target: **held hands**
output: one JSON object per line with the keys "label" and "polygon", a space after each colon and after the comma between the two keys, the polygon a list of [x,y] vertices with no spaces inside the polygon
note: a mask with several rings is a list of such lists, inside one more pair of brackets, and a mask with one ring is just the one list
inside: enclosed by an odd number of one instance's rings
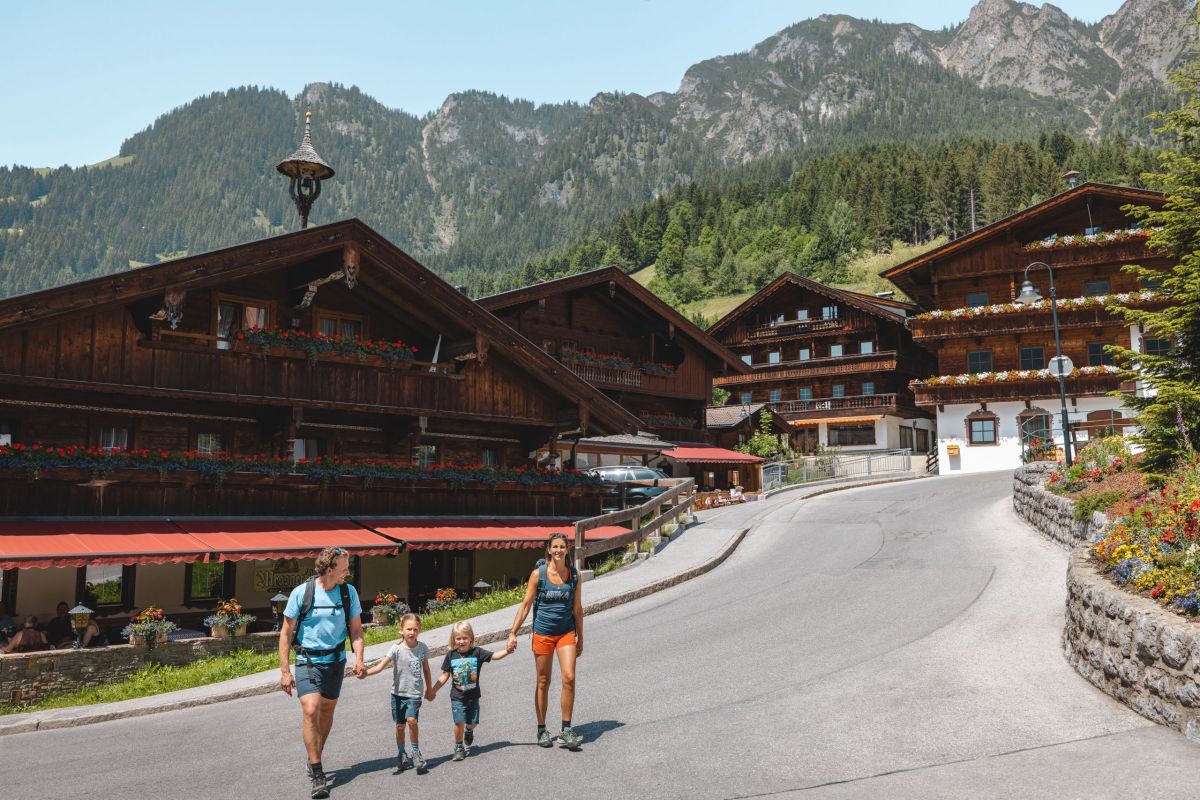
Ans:
{"label": "held hands", "polygon": [[361,660],[356,659],[354,664],[352,667],[352,671],[356,678],[360,680],[367,677],[367,670],[364,664]]}
{"label": "held hands", "polygon": [[507,641],[506,650],[507,654],[511,654],[516,651],[517,643],[517,638],[515,634],[510,634]]}
{"label": "held hands", "polygon": [[432,702],[436,697],[437,692],[431,687],[426,691],[425,698],[427,701]]}

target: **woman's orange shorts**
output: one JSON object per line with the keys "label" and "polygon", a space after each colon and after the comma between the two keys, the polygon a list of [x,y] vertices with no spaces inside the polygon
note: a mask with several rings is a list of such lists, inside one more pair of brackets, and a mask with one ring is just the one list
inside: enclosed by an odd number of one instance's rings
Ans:
{"label": "woman's orange shorts", "polygon": [[576,646],[576,639],[574,630],[564,634],[555,636],[547,636],[534,633],[532,637],[532,650],[535,655],[544,655],[553,653],[558,649],[565,647],[572,647]]}

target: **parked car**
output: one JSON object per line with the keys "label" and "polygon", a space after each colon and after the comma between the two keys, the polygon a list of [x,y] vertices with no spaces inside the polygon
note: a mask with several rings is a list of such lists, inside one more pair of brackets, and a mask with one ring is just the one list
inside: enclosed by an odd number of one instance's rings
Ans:
{"label": "parked car", "polygon": [[[605,466],[586,469],[585,473],[599,477],[605,484],[602,500],[604,507],[614,507],[619,505],[620,485],[626,482],[666,479],[670,476],[656,469],[637,466]],[[626,492],[627,506],[639,505],[654,497],[664,493],[666,489],[660,486],[635,484],[627,487]]]}

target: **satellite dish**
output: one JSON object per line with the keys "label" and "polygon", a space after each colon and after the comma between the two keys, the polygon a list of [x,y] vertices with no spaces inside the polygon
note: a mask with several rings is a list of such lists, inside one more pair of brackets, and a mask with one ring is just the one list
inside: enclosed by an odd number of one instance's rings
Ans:
{"label": "satellite dish", "polygon": [[1053,377],[1066,377],[1073,371],[1074,367],[1073,363],[1069,357],[1065,356],[1056,356],[1049,361],[1048,369],[1049,374]]}

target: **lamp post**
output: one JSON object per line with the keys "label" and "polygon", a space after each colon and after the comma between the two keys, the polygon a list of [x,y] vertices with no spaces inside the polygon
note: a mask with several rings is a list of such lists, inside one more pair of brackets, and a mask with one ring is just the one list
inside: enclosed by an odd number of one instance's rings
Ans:
{"label": "lamp post", "polygon": [[73,645],[73,649],[79,649],[83,647],[82,638],[88,627],[94,611],[80,603],[68,612],[72,621],[72,626],[75,632],[75,640]]}
{"label": "lamp post", "polygon": [[476,598],[483,596],[492,588],[492,585],[481,579],[473,585],[474,594]]}
{"label": "lamp post", "polygon": [[273,631],[278,632],[281,628],[281,616],[285,608],[288,601],[289,597],[280,592],[268,600],[274,617],[274,624]]}
{"label": "lamp post", "polygon": [[1051,372],[1057,376],[1061,407],[1061,419],[1064,441],[1064,464],[1069,467],[1073,464],[1064,377],[1074,369],[1070,359],[1061,355],[1061,342],[1056,303],[1056,293],[1053,277],[1053,270],[1046,262],[1036,261],[1028,264],[1024,271],[1024,281],[1016,301],[1025,305],[1030,305],[1044,299],[1028,278],[1029,270],[1034,267],[1044,267],[1049,274],[1049,289],[1055,345],[1055,358]]}
{"label": "lamp post", "polygon": [[333,177],[335,172],[331,166],[320,157],[312,146],[311,137],[311,123],[312,111],[310,106],[306,113],[305,129],[302,142],[298,149],[287,158],[278,164],[276,168],[280,173],[290,178],[289,193],[299,212],[301,230],[307,227],[309,210],[321,193],[321,181]]}

